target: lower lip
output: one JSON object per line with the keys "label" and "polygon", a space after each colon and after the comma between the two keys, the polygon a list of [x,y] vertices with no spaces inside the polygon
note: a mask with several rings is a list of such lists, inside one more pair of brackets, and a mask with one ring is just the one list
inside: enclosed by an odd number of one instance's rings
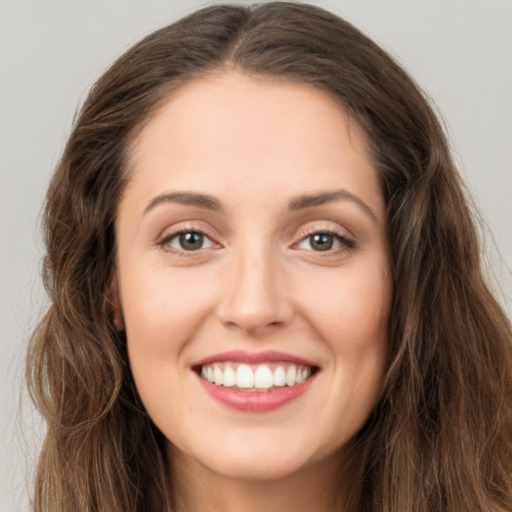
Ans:
{"label": "lower lip", "polygon": [[275,410],[296,399],[305,393],[309,388],[316,376],[316,373],[303,382],[295,386],[279,388],[269,391],[242,391],[228,387],[216,385],[198,376],[202,385],[205,390],[211,397],[233,409],[246,412],[265,412]]}

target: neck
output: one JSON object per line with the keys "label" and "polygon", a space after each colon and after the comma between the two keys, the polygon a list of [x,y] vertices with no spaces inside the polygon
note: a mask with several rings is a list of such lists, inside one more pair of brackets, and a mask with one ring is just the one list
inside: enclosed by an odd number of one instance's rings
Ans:
{"label": "neck", "polygon": [[172,449],[171,468],[173,479],[173,493],[175,497],[176,512],[260,512],[264,510],[268,512],[332,512],[341,510],[342,490],[343,481],[339,453],[335,454],[328,459],[281,478],[254,480],[231,478],[216,473]]}

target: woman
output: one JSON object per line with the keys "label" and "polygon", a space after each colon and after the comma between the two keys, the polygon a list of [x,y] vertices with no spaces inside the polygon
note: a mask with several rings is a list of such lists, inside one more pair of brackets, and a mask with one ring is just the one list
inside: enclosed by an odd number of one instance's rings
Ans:
{"label": "woman", "polygon": [[209,7],[152,34],[121,57],[95,85],[80,114],[48,192],[45,220],[47,251],[44,277],[53,304],[32,339],[28,360],[29,386],[49,425],[38,468],[35,510],[184,510],[504,511],[512,508],[511,332],[509,323],[482,280],[477,239],[464,193],[437,119],[414,83],[380,48],[347,23],[319,8],[286,2],[251,7]]}

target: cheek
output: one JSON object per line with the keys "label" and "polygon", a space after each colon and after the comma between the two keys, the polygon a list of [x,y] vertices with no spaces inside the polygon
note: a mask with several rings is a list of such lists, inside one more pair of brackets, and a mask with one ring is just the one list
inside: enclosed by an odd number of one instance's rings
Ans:
{"label": "cheek", "polygon": [[153,271],[147,269],[143,276],[132,275],[129,279],[123,279],[122,298],[122,306],[126,328],[128,344],[134,350],[138,347],[144,348],[144,354],[158,358],[167,354],[179,351],[199,327],[210,309],[211,305],[212,290],[205,284],[209,280],[202,280],[200,276],[192,276],[187,273],[174,273],[164,268],[160,268]]}
{"label": "cheek", "polygon": [[185,360],[186,347],[202,327],[204,318],[208,311],[211,291],[202,286],[199,279],[183,278],[165,268],[144,265],[145,271],[143,275],[134,272],[121,275],[121,296],[130,368],[139,394],[146,409],[157,425],[173,425],[178,409],[189,406],[182,399],[184,392],[183,385],[190,372]]}
{"label": "cheek", "polygon": [[388,327],[391,299],[391,286],[386,274],[386,268],[382,265],[361,265],[360,268],[346,269],[341,269],[336,276],[326,276],[323,280],[315,282],[316,286],[303,293],[303,297],[307,297],[307,303],[305,307],[310,313],[309,318],[333,351],[343,355],[356,357],[363,354],[367,351],[380,350],[382,346],[387,344]]}
{"label": "cheek", "polygon": [[387,359],[388,345],[388,327],[391,298],[391,287],[385,273],[380,266],[366,266],[363,271],[340,272],[339,278],[325,282],[324,292],[320,293],[320,287],[316,288],[317,292],[309,294],[310,322],[331,353],[331,370],[334,378],[330,399],[334,416],[341,422],[351,417],[354,425],[361,425],[370,413],[380,393]]}
{"label": "cheek", "polygon": [[148,264],[137,267],[145,269],[144,273],[129,272],[127,267],[120,273],[122,309],[124,318],[129,362],[137,390],[148,413],[159,427],[174,425],[179,412],[190,406],[184,399],[184,383],[189,371],[183,353],[202,325],[203,319],[209,308],[210,291],[200,284],[199,279],[192,279],[188,276],[183,278],[178,274],[160,266],[152,267]]}

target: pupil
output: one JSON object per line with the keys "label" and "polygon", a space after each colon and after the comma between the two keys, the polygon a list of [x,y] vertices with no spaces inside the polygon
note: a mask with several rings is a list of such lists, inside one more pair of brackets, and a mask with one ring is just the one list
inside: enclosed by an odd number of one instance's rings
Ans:
{"label": "pupil", "polygon": [[313,249],[320,251],[325,251],[331,249],[333,245],[333,239],[332,235],[326,234],[316,234],[311,236],[311,245]]}
{"label": "pupil", "polygon": [[179,241],[182,248],[188,250],[196,250],[201,248],[203,244],[203,236],[201,233],[193,232],[189,232],[180,234]]}

